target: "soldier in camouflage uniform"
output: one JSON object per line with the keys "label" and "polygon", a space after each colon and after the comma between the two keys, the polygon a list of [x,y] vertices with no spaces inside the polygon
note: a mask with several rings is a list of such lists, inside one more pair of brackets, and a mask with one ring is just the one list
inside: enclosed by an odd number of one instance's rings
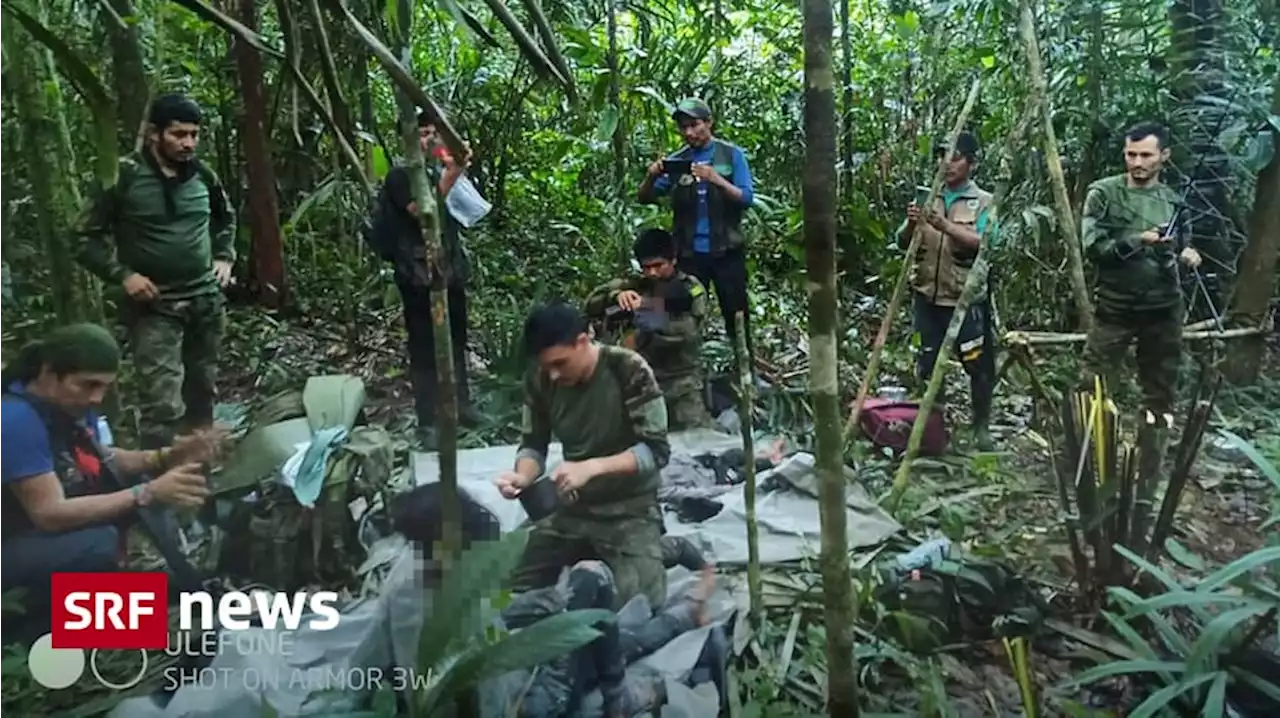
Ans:
{"label": "soldier in camouflage uniform", "polygon": [[662,605],[666,597],[666,578],[660,541],[662,521],[657,498],[661,469],[669,459],[666,406],[652,370],[642,356],[624,348],[597,344],[591,338],[585,317],[574,307],[560,303],[537,308],[525,322],[525,350],[537,362],[526,378],[521,443],[513,469],[496,479],[503,496],[512,500],[546,472],[547,452],[553,436],[561,442],[565,460],[549,472],[563,499],[554,514],[535,524],[525,555],[512,581],[518,590],[554,586],[562,569],[582,560],[601,560],[609,566],[617,583],[616,609],[636,594],[646,594],[652,606]]}
{"label": "soldier in camouflage uniform", "polygon": [[1103,377],[1114,387],[1115,371],[1122,363],[1131,343],[1137,342],[1138,380],[1143,390],[1145,407],[1159,417],[1172,413],[1182,351],[1181,339],[1185,310],[1176,266],[1179,261],[1194,269],[1202,260],[1197,251],[1179,241],[1180,230],[1173,225],[1179,200],[1173,190],[1159,180],[1162,168],[1170,153],[1167,130],[1158,124],[1143,122],[1126,132],[1125,153],[1126,173],[1095,181],[1087,190],[1081,226],[1084,253],[1097,267],[1095,320],[1085,346],[1084,359],[1087,388],[1092,389],[1094,377]]}
{"label": "soldier in camouflage uniform", "polygon": [[119,304],[136,370],[144,450],[167,446],[180,431],[212,425],[218,361],[225,321],[222,289],[233,281],[235,216],[216,174],[195,156],[201,120],[200,107],[180,94],[159,97],[151,108],[146,146],[141,152],[120,160],[117,185],[94,196],[78,225],[80,263],[106,283],[125,289]]}
{"label": "soldier in camouflage uniform", "polygon": [[662,390],[666,402],[670,430],[677,430],[707,425],[710,420],[703,397],[703,375],[701,361],[701,325],[706,316],[706,291],[700,281],[676,267],[676,242],[670,233],[659,229],[644,231],[634,244],[634,253],[643,270],[643,276],[616,279],[594,290],[586,301],[585,312],[591,318],[601,317],[615,309],[634,313],[634,348],[648,361]]}

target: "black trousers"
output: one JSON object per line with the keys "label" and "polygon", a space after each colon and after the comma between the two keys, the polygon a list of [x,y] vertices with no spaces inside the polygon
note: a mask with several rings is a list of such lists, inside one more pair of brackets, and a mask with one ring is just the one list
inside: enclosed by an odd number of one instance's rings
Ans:
{"label": "black trousers", "polygon": [[[970,378],[972,402],[972,418],[975,425],[986,426],[989,421],[993,398],[996,368],[994,329],[987,302],[980,302],[969,306],[953,349]],[[935,305],[919,292],[913,292],[914,298],[913,310],[915,326],[921,337],[921,349],[917,365],[917,374],[922,382],[927,382],[931,376],[938,354],[954,312],[954,307]],[[945,401],[945,386],[938,399],[939,403]]]}
{"label": "black trousers", "polygon": [[754,355],[749,315],[748,280],[744,249],[738,248],[720,255],[698,254],[687,256],[681,260],[681,268],[698,279],[706,288],[714,290],[730,341],[736,355],[737,350],[735,314],[741,312],[744,318],[745,338],[748,354]]}
{"label": "black trousers", "polygon": [[[434,425],[439,400],[435,350],[435,340],[432,316],[432,294],[430,288],[414,286],[405,282],[396,282],[402,298],[408,341],[411,381],[413,386],[417,418],[420,426]],[[446,290],[449,307],[448,323],[452,341],[454,369],[460,410],[470,404],[470,393],[466,355],[468,336],[467,296],[463,287],[451,286]]]}

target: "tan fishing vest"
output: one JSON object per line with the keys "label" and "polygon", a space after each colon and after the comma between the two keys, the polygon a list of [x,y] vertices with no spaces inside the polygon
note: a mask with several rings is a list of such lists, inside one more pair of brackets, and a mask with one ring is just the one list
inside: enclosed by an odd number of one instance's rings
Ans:
{"label": "tan fishing vest", "polygon": [[[920,225],[921,238],[913,270],[913,285],[916,291],[928,298],[931,303],[941,306],[953,306],[957,304],[969,271],[977,255],[976,250],[968,250],[958,242],[921,220]],[[935,197],[934,210],[941,214],[945,212],[947,218],[953,222],[973,229],[981,212],[991,206],[994,196],[971,182],[956,193],[948,208],[944,208],[943,196]],[[984,287],[977,299],[985,297]],[[988,227],[995,218],[988,216]]]}

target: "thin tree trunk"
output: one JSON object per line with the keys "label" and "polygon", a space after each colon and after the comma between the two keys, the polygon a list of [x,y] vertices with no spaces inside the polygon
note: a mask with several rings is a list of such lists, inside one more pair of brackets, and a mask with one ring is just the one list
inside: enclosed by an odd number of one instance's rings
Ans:
{"label": "thin tree trunk", "polygon": [[47,50],[12,21],[4,26],[9,64],[6,70],[14,97],[14,106],[21,132],[22,155],[27,166],[37,230],[48,264],[50,290],[55,315],[59,323],[70,323],[82,319],[75,283],[76,270],[67,232],[74,211],[65,188],[58,186],[71,180],[67,174],[42,170],[58,155],[58,122],[49,109],[44,88],[50,77],[46,59]]}
{"label": "thin tree trunk", "polygon": [[1068,252],[1069,266],[1069,278],[1077,311],[1079,325],[1087,331],[1093,320],[1093,309],[1084,272],[1082,251],[1073,209],[1068,194],[1056,136],[1052,121],[1052,112],[1048,97],[1047,84],[1037,39],[1034,16],[1028,0],[1022,0],[1020,28],[1031,78],[1032,100],[1040,107],[1045,155],[1051,180],[1060,233]]}
{"label": "thin tree trunk", "polygon": [[609,100],[618,117],[612,136],[612,146],[614,158],[614,181],[616,189],[622,193],[625,181],[624,123],[622,113],[620,91],[620,63],[617,44],[617,0],[609,0],[607,21],[608,47],[607,62],[610,74],[609,91]]}
{"label": "thin tree trunk", "polygon": [[803,185],[804,235],[809,298],[809,327],[811,356],[810,385],[814,410],[817,445],[817,467],[820,478],[821,563],[827,643],[828,713],[835,718],[859,715],[856,662],[854,656],[854,607],[848,550],[845,477],[843,462],[843,434],[840,421],[837,342],[839,323],[835,264],[836,254],[836,112],[832,55],[833,17],[829,0],[804,0],[805,100],[804,115],[806,152]]}
{"label": "thin tree trunk", "polygon": [[740,401],[739,410],[745,462],[744,501],[748,555],[747,583],[749,600],[748,621],[753,631],[760,629],[764,611],[756,503],[756,483],[754,439],[754,412],[755,400],[754,383],[746,340],[747,329],[744,315],[740,311],[733,316],[736,330],[735,336],[738,362]]}
{"label": "thin tree trunk", "polygon": [[[241,139],[246,158],[248,186],[247,209],[252,241],[252,258],[253,276],[258,288],[258,298],[268,307],[279,309],[285,304],[287,293],[275,171],[266,130],[267,110],[263,81],[263,65],[260,53],[247,42],[237,39],[234,49],[244,105],[244,122]],[[239,21],[249,29],[257,31],[257,0],[238,0]]]}
{"label": "thin tree trunk", "polygon": [[841,50],[842,118],[841,122],[843,135],[841,151],[842,155],[843,179],[840,185],[843,204],[851,204],[853,200],[854,176],[854,146],[855,138],[853,114],[854,96],[852,85],[852,48],[849,18],[851,0],[841,0]]}
{"label": "thin tree trunk", "polygon": [[[1273,125],[1271,129],[1273,144],[1277,149],[1268,165],[1259,173],[1255,188],[1255,196],[1249,228],[1249,240],[1240,261],[1231,310],[1232,316],[1247,326],[1256,326],[1264,320],[1275,289],[1277,259],[1280,254],[1280,186],[1280,130]],[[1266,347],[1265,336],[1241,340],[1226,357],[1223,367],[1224,376],[1233,383],[1252,383],[1258,379]],[[1272,116],[1280,115],[1280,77],[1274,82]]]}
{"label": "thin tree trunk", "polygon": [[143,124],[150,101],[150,91],[140,43],[137,21],[141,19],[136,13],[133,0],[109,0],[110,7],[123,22],[116,22],[114,18],[109,19],[107,33],[111,49],[113,82],[116,95],[121,153],[130,153],[136,148],[143,133]]}

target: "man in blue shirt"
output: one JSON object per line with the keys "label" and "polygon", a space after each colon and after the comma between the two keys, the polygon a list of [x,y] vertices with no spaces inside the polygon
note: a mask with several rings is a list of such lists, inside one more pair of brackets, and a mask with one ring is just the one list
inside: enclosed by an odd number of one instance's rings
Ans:
{"label": "man in blue shirt", "polygon": [[[100,572],[116,570],[120,533],[117,525],[133,517],[137,509],[154,501],[167,506],[199,507],[209,494],[198,463],[210,459],[219,437],[217,432],[178,438],[171,447],[149,451],[106,450],[101,446],[97,410],[118,372],[120,350],[111,333],[94,324],[77,324],[56,329],[43,340],[28,345],[3,372],[3,402],[0,406],[0,431],[3,496],[2,582],[5,593],[14,588],[26,589],[24,627],[34,630],[40,622],[47,622],[51,573],[63,571]],[[119,478],[157,476],[125,488],[106,474]]]}
{"label": "man in blue shirt", "polygon": [[[742,149],[712,135],[714,120],[709,106],[702,99],[688,98],[678,104],[673,116],[686,143],[685,147],[664,159],[652,163],[638,192],[639,202],[647,204],[656,203],[659,197],[670,195],[673,214],[672,233],[677,240],[681,268],[694,276],[706,287],[713,287],[729,337],[736,350],[735,314],[740,312],[748,319],[748,284],[741,219],[753,202],[752,176]],[[751,354],[751,334],[747,323],[746,344]]]}

